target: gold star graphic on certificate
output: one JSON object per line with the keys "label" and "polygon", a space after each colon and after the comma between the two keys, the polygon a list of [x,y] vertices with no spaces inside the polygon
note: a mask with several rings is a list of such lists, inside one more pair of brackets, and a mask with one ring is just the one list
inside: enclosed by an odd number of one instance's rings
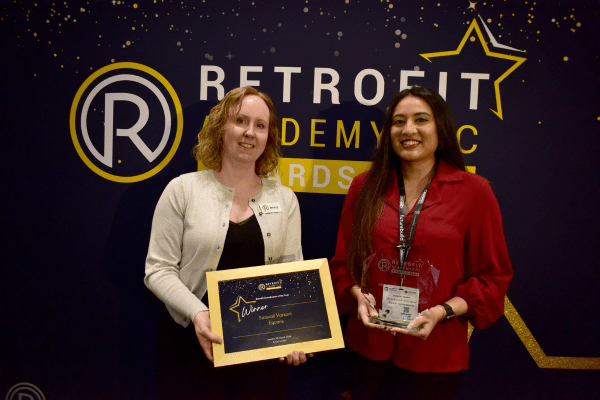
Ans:
{"label": "gold star graphic on certificate", "polygon": [[490,51],[486,43],[481,30],[475,18],[473,20],[458,47],[456,50],[450,51],[431,53],[419,54],[428,61],[433,62],[429,59],[436,57],[452,56],[460,54],[471,33],[475,31],[484,50],[486,55],[490,57],[498,58],[515,61],[515,63],[497,79],[494,82],[496,105],[497,110],[490,110],[501,119],[503,119],[502,109],[499,84],[527,59],[525,58],[507,55]]}
{"label": "gold star graphic on certificate", "polygon": [[238,297],[236,301],[233,305],[231,305],[229,309],[237,314],[238,320],[238,322],[241,322],[240,313],[234,309],[240,306],[242,300],[245,304],[255,303],[257,301],[248,301],[244,300],[241,296],[238,295]]}

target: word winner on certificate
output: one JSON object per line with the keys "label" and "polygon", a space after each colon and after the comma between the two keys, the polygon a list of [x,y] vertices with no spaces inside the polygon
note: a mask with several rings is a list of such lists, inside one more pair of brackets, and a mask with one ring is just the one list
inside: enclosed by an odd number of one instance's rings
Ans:
{"label": "word winner on certificate", "polygon": [[219,281],[218,285],[223,333],[223,339],[225,354],[330,338],[332,337],[321,282],[318,271],[303,271],[299,272],[257,277]]}

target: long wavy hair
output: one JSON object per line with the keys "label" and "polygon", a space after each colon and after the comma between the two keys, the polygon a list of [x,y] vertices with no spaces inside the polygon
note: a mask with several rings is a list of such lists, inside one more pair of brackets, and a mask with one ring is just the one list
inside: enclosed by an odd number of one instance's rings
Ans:
{"label": "long wavy hair", "polygon": [[258,176],[266,177],[277,168],[280,155],[280,141],[278,125],[278,118],[273,103],[267,94],[258,91],[252,87],[241,87],[229,91],[217,105],[213,107],[206,119],[203,127],[198,135],[198,143],[193,150],[195,157],[206,167],[217,171],[221,170],[224,151],[223,137],[228,120],[239,112],[243,98],[252,95],[259,96],[266,104],[270,112],[267,143],[263,152],[256,162],[255,171]]}
{"label": "long wavy hair", "polygon": [[465,164],[456,135],[453,119],[448,106],[442,97],[435,91],[425,88],[416,86],[402,91],[395,96],[387,110],[383,127],[378,146],[374,154],[371,167],[356,200],[354,207],[354,218],[352,234],[348,248],[347,267],[355,283],[361,285],[362,266],[366,259],[372,252],[371,243],[372,231],[383,210],[386,190],[394,179],[394,168],[399,174],[401,160],[392,147],[390,133],[394,111],[399,102],[408,96],[415,96],[421,98],[431,107],[436,125],[439,145],[434,154],[437,161],[441,159],[460,170],[465,171]]}

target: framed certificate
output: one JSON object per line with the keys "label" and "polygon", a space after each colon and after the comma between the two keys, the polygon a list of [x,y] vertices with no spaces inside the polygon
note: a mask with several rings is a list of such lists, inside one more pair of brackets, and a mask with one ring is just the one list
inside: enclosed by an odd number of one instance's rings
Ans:
{"label": "framed certificate", "polygon": [[295,350],[309,353],[345,347],[344,343],[327,260],[323,259],[312,260],[220,271],[207,272],[207,281],[212,331],[224,339],[222,344],[213,343],[214,367],[282,357]]}

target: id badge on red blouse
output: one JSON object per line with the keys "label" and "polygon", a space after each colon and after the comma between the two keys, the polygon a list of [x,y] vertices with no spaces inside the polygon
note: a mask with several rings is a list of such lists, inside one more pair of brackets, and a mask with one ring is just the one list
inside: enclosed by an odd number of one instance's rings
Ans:
{"label": "id badge on red blouse", "polygon": [[381,304],[381,308],[378,313],[380,319],[387,322],[396,321],[406,322],[407,324],[418,316],[419,293],[419,289],[409,287],[384,284]]}
{"label": "id badge on red blouse", "polygon": [[407,324],[423,312],[436,305],[438,300],[436,295],[441,272],[431,261],[428,251],[420,246],[413,246],[403,269],[400,265],[397,247],[390,243],[381,247],[369,256],[365,262],[365,267],[368,277],[364,280],[362,288],[363,292],[372,294],[375,300],[375,308],[379,316],[369,322],[382,325],[406,328]]}

